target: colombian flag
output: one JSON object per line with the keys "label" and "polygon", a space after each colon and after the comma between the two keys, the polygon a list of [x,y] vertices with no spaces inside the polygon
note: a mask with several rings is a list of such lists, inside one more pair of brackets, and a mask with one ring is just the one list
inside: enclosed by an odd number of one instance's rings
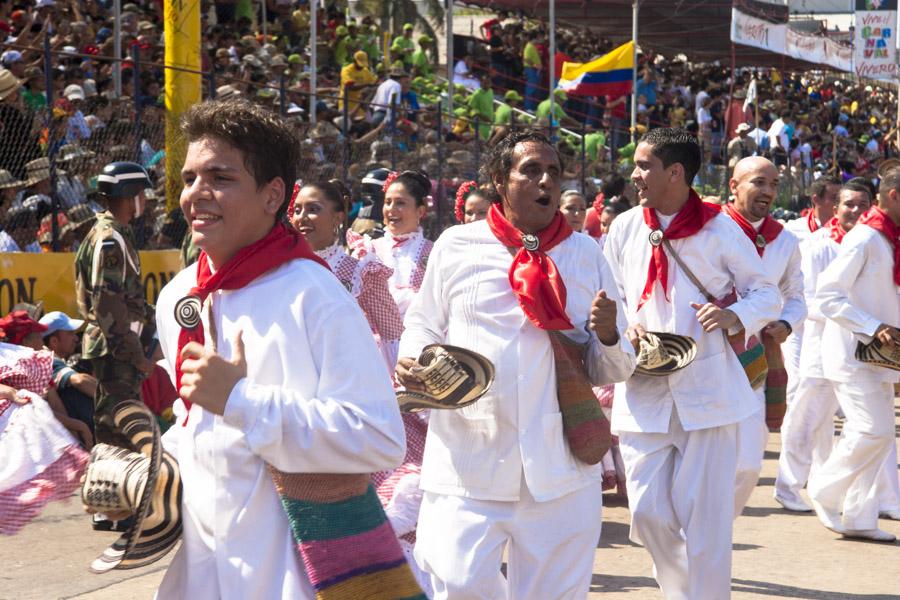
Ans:
{"label": "colombian flag", "polygon": [[632,93],[632,72],[634,64],[634,42],[630,41],[605,55],[589,63],[564,63],[558,87],[571,95],[593,96],[606,95],[616,96]]}

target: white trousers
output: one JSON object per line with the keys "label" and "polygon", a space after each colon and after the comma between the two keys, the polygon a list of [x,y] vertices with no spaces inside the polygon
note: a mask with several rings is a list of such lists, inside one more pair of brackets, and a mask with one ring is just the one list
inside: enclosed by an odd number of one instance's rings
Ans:
{"label": "white trousers", "polygon": [[[827,525],[854,530],[876,529],[880,505],[876,483],[883,472],[885,463],[895,442],[895,425],[893,387],[890,383],[875,382],[862,380],[851,383],[834,382],[835,393],[846,418],[841,436],[831,454],[821,468],[813,472],[807,486],[810,497],[817,505],[818,517]],[[841,513],[841,523],[828,522]]]}
{"label": "white trousers", "polygon": [[785,367],[787,374],[786,400],[789,407],[797,392],[800,379],[800,364],[802,332],[793,332],[781,346]]}
{"label": "white trousers", "polygon": [[721,600],[730,598],[732,545],[733,502],[737,445],[737,424],[685,432],[674,408],[668,433],[620,432],[620,447],[626,468],[629,505],[632,516],[630,539],[645,546],[653,559],[656,579],[665,597],[670,600]]}
{"label": "white trousers", "polygon": [[762,396],[762,408],[738,423],[737,440],[737,462],[735,480],[734,518],[740,516],[758,482],[763,462],[764,454],[769,432],[765,420],[764,393],[761,389],[756,392]]}
{"label": "white trousers", "polygon": [[804,377],[800,380],[792,402],[788,404],[787,411],[781,430],[781,451],[779,459],[779,469],[775,484],[775,491],[778,496],[790,500],[800,499],[800,491],[806,484],[812,470],[819,468],[830,455],[834,442],[834,415],[838,407],[838,402],[832,382],[826,379],[813,377]]}
{"label": "white trousers", "polygon": [[[602,518],[602,487],[599,481],[560,498],[545,502],[536,502],[525,486],[524,478],[518,502],[489,501],[425,492],[420,511],[414,555],[420,568],[430,574],[435,600],[477,600],[584,599],[588,594],[593,572],[594,552],[600,537]],[[508,551],[507,578],[500,572],[505,546]]]}
{"label": "white trousers", "polygon": [[889,448],[888,456],[883,466],[876,482],[880,511],[900,511],[900,476],[898,476],[898,459],[896,443],[892,443]]}

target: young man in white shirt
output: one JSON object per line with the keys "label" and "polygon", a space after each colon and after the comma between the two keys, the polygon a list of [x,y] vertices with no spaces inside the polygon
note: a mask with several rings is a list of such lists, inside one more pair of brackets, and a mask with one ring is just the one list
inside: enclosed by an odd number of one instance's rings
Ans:
{"label": "young man in white shirt", "polygon": [[815,301],[816,289],[819,276],[837,255],[843,237],[851,230],[860,216],[869,209],[872,200],[868,188],[861,184],[850,182],[840,189],[834,216],[826,222],[801,245],[801,271],[803,275],[803,290],[808,309],[808,316],[802,328],[802,343],[797,344],[800,354],[796,391],[788,405],[781,431],[782,445],[774,493],[774,499],[787,510],[798,512],[812,511],[800,495],[800,491],[806,484],[811,471],[819,467],[831,453],[833,442],[833,417],[839,405],[832,384],[826,377],[822,367],[822,336],[825,320]]}
{"label": "young man in white shirt", "polygon": [[[779,292],[766,275],[754,246],[717,206],[704,204],[689,184],[702,164],[696,140],[686,130],[658,128],[645,135],[636,148],[633,179],[641,205],[619,216],[611,225],[604,251],[616,280],[630,326],[627,334],[635,345],[646,331],[661,331],[692,337],[697,345],[697,356],[689,366],[666,377],[636,376],[617,386],[612,421],[626,467],[629,504],[632,515],[631,539],[644,544],[653,558],[656,579],[667,598],[728,598],[730,585],[738,422],[755,412],[759,403],[736,356],[722,332],[755,332],[779,317]],[[714,299],[723,298],[736,290],[740,300],[724,309],[711,303],[664,247],[666,239]]]}
{"label": "young man in white shirt", "polygon": [[784,227],[796,236],[802,242],[806,240],[815,232],[826,225],[834,215],[841,184],[837,179],[829,175],[824,175],[810,185],[809,190],[811,205],[810,210],[807,216],[787,222]]}
{"label": "young man in white shirt", "polygon": [[895,440],[893,385],[898,382],[897,371],[859,361],[856,357],[857,345],[877,339],[887,346],[900,344],[900,297],[898,293],[900,267],[895,258],[900,250],[900,169],[893,169],[882,178],[877,205],[871,208],[844,238],[837,256],[819,277],[816,300],[826,320],[822,336],[824,373],[831,379],[841,408],[846,418],[841,437],[823,466],[811,475],[808,485],[810,499],[820,521],[828,528],[846,537],[893,542],[895,535],[877,528],[880,504],[878,481]]}
{"label": "young man in white shirt", "polygon": [[[762,157],[748,157],[737,163],[729,186],[735,201],[722,209],[739,225],[746,236],[755,246],[762,260],[764,270],[771,280],[777,283],[782,302],[782,310],[778,318],[764,326],[758,334],[768,356],[781,353],[781,346],[794,329],[799,328],[807,313],[803,292],[803,281],[800,266],[801,259],[798,239],[768,214],[778,191],[779,173],[772,161]],[[756,390],[759,404],[755,413],[740,422],[738,433],[738,457],[735,502],[735,517],[739,516],[757,483],[761,469],[769,428],[779,428],[785,408],[787,381],[782,359],[781,364],[770,364],[766,384]]]}
{"label": "young man in white shirt", "polygon": [[396,399],[367,324],[355,300],[312,252],[305,240],[281,222],[301,163],[294,133],[277,115],[244,101],[232,100],[195,104],[186,115],[181,129],[189,144],[181,176],[184,184],[180,204],[191,227],[192,240],[202,251],[198,262],[179,273],[162,291],[156,309],[160,346],[181,398],[173,406],[178,422],[163,437],[164,448],[178,461],[183,485],[183,540],[158,589],[159,598],[316,598],[315,570],[301,562],[288,518],[273,480],[275,471],[309,474],[363,474],[396,467],[404,456],[404,433]]}
{"label": "young man in white shirt", "polygon": [[[483,168],[501,198],[489,209],[488,219],[446,230],[434,245],[422,286],[406,314],[396,374],[406,387],[420,385],[411,369],[425,345],[442,342],[471,349],[487,357],[495,366],[495,379],[489,392],[474,405],[455,411],[432,411],[422,466],[421,488],[425,491],[417,528],[416,561],[431,577],[435,598],[585,598],[590,586],[593,558],[601,527],[601,466],[579,462],[567,446],[559,401],[552,336],[561,334],[582,346],[585,370],[594,386],[623,380],[632,374],[635,364],[634,350],[624,337],[625,325],[613,278],[595,240],[574,234],[558,210],[563,167],[555,147],[540,133],[524,131],[512,134],[495,145]],[[499,572],[505,547],[508,551],[507,578]],[[512,287],[511,279],[526,282],[525,289]]]}

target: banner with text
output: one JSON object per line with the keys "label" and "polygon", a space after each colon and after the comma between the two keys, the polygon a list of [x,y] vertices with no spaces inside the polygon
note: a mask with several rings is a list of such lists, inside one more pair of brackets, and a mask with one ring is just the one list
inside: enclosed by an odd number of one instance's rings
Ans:
{"label": "banner with text", "polygon": [[844,71],[852,71],[852,50],[825,36],[813,35],[792,29],[786,24],[773,23],[749,15],[734,8],[732,9],[731,42],[754,47],[813,63],[825,65]]}
{"label": "banner with text", "polygon": [[897,36],[896,32],[897,16],[897,0],[856,0],[853,72],[860,77],[874,79],[892,79],[897,76],[896,51]]}
{"label": "banner with text", "polygon": [[[43,301],[45,311],[60,310],[73,317],[79,316],[76,298],[74,274],[74,253],[0,253],[0,316],[8,314],[15,304],[22,302],[35,303]],[[155,304],[162,287],[180,271],[180,253],[176,250],[140,251],[142,277],[146,299],[150,304]]]}

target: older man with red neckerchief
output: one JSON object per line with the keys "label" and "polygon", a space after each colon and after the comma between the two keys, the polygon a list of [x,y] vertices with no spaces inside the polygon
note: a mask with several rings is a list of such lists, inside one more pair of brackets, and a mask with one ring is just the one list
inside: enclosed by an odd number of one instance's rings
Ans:
{"label": "older man with red neckerchief", "polygon": [[767,324],[759,333],[768,365],[768,374],[764,385],[756,390],[759,401],[758,411],[740,422],[738,433],[738,456],[735,499],[735,518],[740,515],[758,481],[769,430],[780,428],[785,413],[788,378],[781,347],[793,330],[799,328],[806,316],[807,310],[803,294],[803,280],[800,268],[801,258],[798,239],[768,214],[777,194],[779,174],[774,164],[762,157],[747,157],[736,163],[730,186],[735,202],[723,206],[723,212],[733,219],[756,248],[766,273],[778,286],[782,302],[782,309],[778,319]]}
{"label": "older man with red neckerchief", "polygon": [[871,208],[844,237],[837,256],[819,278],[816,301],[827,320],[822,335],[822,347],[830,349],[822,355],[823,370],[833,382],[837,398],[846,418],[841,438],[821,468],[810,477],[808,491],[817,516],[827,528],[846,537],[892,542],[896,539],[894,535],[878,528],[879,506],[878,482],[884,464],[895,442],[893,385],[900,380],[897,371],[857,360],[857,346],[875,339],[888,346],[900,345],[900,292],[900,168],[888,172],[881,182],[878,205]]}
{"label": "older man with red neckerchief", "polygon": [[[583,598],[588,594],[602,514],[602,465],[580,462],[580,440],[568,434],[566,395],[559,391],[572,381],[561,369],[560,336],[583,347],[585,407],[603,415],[586,379],[598,386],[626,379],[635,367],[634,351],[624,337],[625,326],[611,274],[597,244],[586,236],[575,236],[558,209],[563,168],[557,150],[540,134],[527,131],[512,134],[495,146],[484,167],[501,200],[491,206],[487,219],[449,229],[435,243],[422,285],[406,315],[397,374],[407,388],[420,384],[411,369],[424,346],[435,343],[455,344],[483,354],[495,365],[496,377],[489,392],[473,405],[454,411],[432,411],[422,467],[421,485],[424,495],[417,528],[416,561],[431,577],[436,598]],[[505,547],[509,552],[505,579],[500,571]]]}
{"label": "older man with red neckerchief", "polygon": [[[723,332],[758,331],[779,315],[779,293],[765,273],[755,247],[717,206],[703,203],[689,184],[702,164],[697,140],[683,129],[656,128],[644,136],[636,148],[632,177],[641,205],[617,217],[610,229],[604,251],[615,277],[630,326],[627,334],[635,345],[648,330],[692,337],[698,352],[692,364],[663,378],[637,374],[616,388],[612,420],[625,464],[629,503],[632,515],[631,539],[644,544],[653,558],[656,578],[667,599],[726,598],[730,595],[733,509],[738,422],[757,411],[758,400]],[[723,309],[708,299],[669,253],[667,242],[715,300],[737,292],[739,300]]]}

